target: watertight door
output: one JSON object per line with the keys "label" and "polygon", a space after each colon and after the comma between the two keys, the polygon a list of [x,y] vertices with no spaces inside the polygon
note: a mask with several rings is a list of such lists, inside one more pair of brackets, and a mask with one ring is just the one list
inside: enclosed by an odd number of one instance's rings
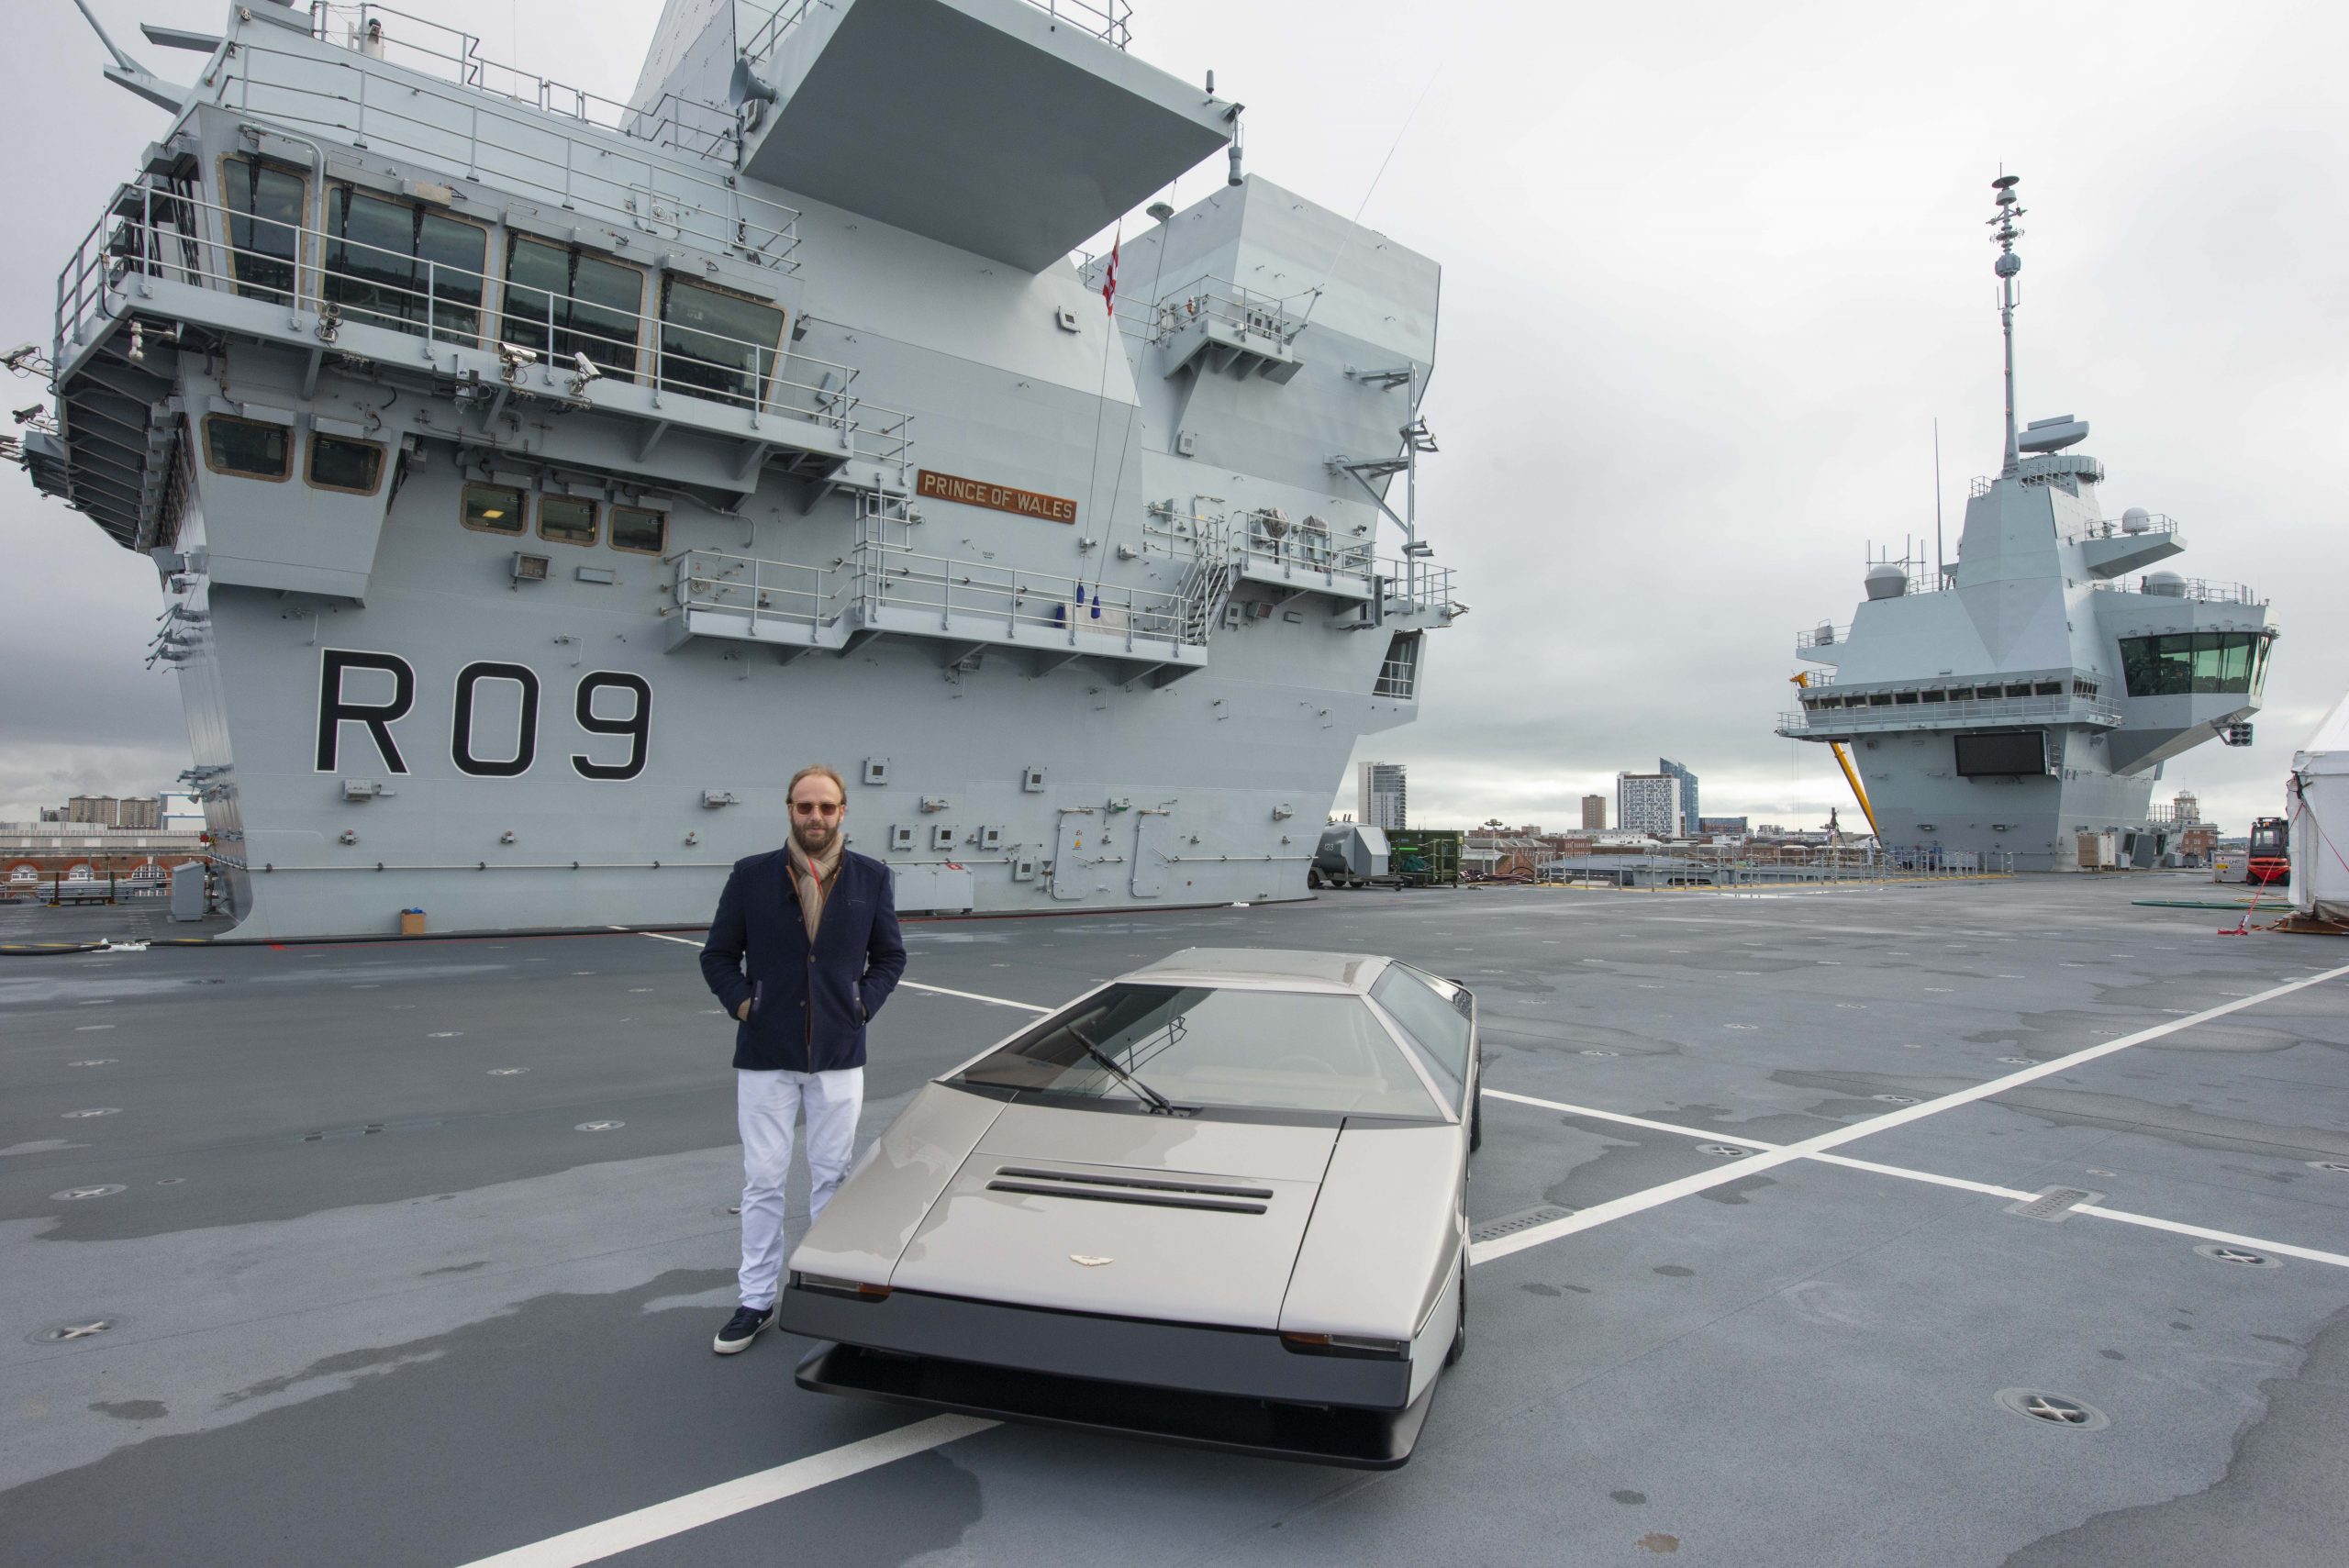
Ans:
{"label": "watertight door", "polygon": [[1167,885],[1170,858],[1175,837],[1171,816],[1159,812],[1146,811],[1138,814],[1136,846],[1130,881],[1130,893],[1137,897],[1155,897],[1163,895]]}
{"label": "watertight door", "polygon": [[1094,870],[1101,853],[1098,840],[1099,820],[1091,809],[1063,810],[1060,816],[1052,876],[1052,895],[1057,901],[1083,898],[1091,889]]}

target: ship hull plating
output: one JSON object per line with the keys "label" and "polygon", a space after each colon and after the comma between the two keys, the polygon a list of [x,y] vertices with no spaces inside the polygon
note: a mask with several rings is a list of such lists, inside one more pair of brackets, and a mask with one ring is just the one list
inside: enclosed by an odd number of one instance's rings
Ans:
{"label": "ship hull plating", "polygon": [[[895,638],[782,662],[768,648],[707,638],[669,648],[670,564],[524,541],[571,569],[520,586],[509,580],[517,541],[460,528],[456,477],[427,466],[405,484],[385,522],[367,603],[212,584],[202,654],[178,670],[240,939],[392,933],[403,909],[421,908],[436,932],[706,922],[731,861],[784,840],[784,784],[799,765],[822,761],[848,778],[851,841],[892,863],[907,909],[1004,913],[1302,898],[1318,819],[1356,735],[1408,720],[1412,703],[1372,696],[1390,633],[1344,634],[1269,617],[1218,631],[1213,668],[1160,687],[1082,658],[1047,671],[1024,649],[990,647],[942,669],[932,643]],[[1349,612],[1308,595],[1315,624]],[[196,545],[203,525],[191,516],[181,542]],[[578,566],[618,581],[581,582]]]}

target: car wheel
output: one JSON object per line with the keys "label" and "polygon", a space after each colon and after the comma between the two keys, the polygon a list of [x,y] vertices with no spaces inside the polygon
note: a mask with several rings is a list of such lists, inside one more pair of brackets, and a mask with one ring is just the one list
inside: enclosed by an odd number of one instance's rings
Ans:
{"label": "car wheel", "polygon": [[1479,1095],[1472,1109],[1470,1131],[1469,1150],[1472,1154],[1481,1148],[1482,1135],[1481,1114],[1481,1095]]}
{"label": "car wheel", "polygon": [[1466,1296],[1467,1285],[1466,1266],[1464,1260],[1458,1296],[1458,1312],[1454,1338],[1445,1355],[1443,1364],[1448,1367],[1457,1364],[1464,1357],[1467,1340],[1467,1323]]}

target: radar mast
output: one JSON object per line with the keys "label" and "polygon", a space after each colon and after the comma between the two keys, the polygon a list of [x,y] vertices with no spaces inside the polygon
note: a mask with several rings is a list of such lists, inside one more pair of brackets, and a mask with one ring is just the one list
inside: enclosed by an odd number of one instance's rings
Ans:
{"label": "radar mast", "polygon": [[1993,182],[1997,212],[1988,222],[1994,228],[1993,239],[2001,250],[1993,266],[2000,284],[2000,308],[2005,356],[2005,444],[2002,473],[2010,476],[2016,472],[2020,457],[2015,412],[2014,380],[2014,311],[2018,301],[2014,281],[2021,267],[2021,259],[2013,252],[2013,244],[2023,233],[2014,226],[2014,220],[2024,215],[2014,191],[2020,176],[2003,173]]}

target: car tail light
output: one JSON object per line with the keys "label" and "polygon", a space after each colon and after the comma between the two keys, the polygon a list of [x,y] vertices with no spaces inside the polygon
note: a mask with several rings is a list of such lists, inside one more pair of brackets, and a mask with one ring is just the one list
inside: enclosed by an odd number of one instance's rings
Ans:
{"label": "car tail light", "polygon": [[875,1284],[837,1277],[795,1272],[792,1277],[795,1286],[813,1291],[866,1300],[877,1300],[888,1297],[893,1288],[885,1284]]}
{"label": "car tail light", "polygon": [[1408,1351],[1408,1341],[1364,1336],[1293,1331],[1283,1331],[1280,1337],[1286,1348],[1302,1353],[1393,1358],[1402,1358]]}

